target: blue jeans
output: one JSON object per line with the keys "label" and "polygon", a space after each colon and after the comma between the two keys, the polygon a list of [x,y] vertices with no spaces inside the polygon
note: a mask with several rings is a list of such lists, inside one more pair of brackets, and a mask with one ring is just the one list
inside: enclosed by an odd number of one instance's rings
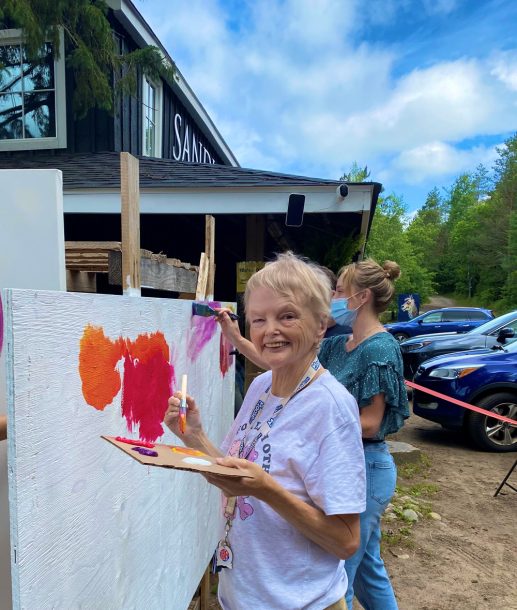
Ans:
{"label": "blue jeans", "polygon": [[390,580],[380,555],[380,543],[381,537],[380,518],[391,499],[395,490],[397,475],[396,466],[385,442],[365,444],[364,448],[365,453],[367,484],[367,503],[366,510],[360,516],[361,541],[358,551],[349,559],[344,562],[348,578],[348,588],[346,594],[347,609],[352,610],[354,593],[365,610],[399,610]]}

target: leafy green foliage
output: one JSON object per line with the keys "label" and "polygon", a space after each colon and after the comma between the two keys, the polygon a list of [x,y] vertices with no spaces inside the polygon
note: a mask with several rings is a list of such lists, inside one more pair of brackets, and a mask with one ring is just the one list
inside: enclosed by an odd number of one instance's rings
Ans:
{"label": "leafy green foliage", "polygon": [[55,49],[59,49],[59,32],[61,27],[64,33],[66,62],[74,77],[73,107],[77,118],[83,118],[91,108],[99,107],[112,112],[115,94],[122,93],[134,95],[137,88],[138,73],[141,72],[155,80],[160,76],[171,83],[174,76],[174,66],[168,64],[157,47],[151,46],[120,55],[108,17],[108,7],[104,0],[0,0],[0,29],[17,28],[23,31],[28,56],[35,59],[45,40],[50,39]]}
{"label": "leafy green foliage", "polygon": [[392,193],[384,198],[380,196],[366,249],[365,254],[381,264],[386,260],[393,260],[398,263],[401,269],[401,275],[396,285],[397,293],[414,292],[419,294],[424,301],[433,291],[433,275],[424,265],[425,252],[415,248],[406,229],[406,224],[407,209],[401,198]]}
{"label": "leafy green foliage", "polygon": [[[464,304],[492,307],[498,315],[517,307],[517,134],[507,140],[498,151],[498,157],[492,172],[480,164],[474,171],[461,174],[448,189],[432,189],[423,205],[409,222],[407,210],[401,198],[394,194],[380,198],[366,247],[366,254],[381,263],[386,259],[395,260],[400,265],[402,274],[397,284],[397,292],[419,292],[423,302],[431,293],[453,294]],[[362,171],[356,163],[342,179],[356,180],[369,175],[366,167]]]}

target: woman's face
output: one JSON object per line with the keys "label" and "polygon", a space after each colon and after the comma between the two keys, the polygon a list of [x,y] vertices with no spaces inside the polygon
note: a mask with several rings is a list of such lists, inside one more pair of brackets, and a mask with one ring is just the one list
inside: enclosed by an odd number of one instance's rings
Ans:
{"label": "woman's face", "polygon": [[250,293],[247,304],[247,316],[250,326],[250,334],[252,342],[262,358],[273,371],[292,366],[297,367],[302,359],[315,352],[315,348],[325,333],[325,325],[323,320],[319,321],[309,308],[293,297],[285,297],[268,288],[260,287]]}
{"label": "woman's face", "polygon": [[338,278],[333,298],[336,299],[345,298],[349,299],[350,309],[355,307],[354,301],[361,291],[354,285],[344,281],[344,274]]}

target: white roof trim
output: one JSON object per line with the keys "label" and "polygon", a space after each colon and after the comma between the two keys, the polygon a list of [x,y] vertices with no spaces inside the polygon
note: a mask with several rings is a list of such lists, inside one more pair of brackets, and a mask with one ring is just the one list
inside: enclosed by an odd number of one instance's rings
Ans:
{"label": "white roof trim", "polygon": [[[352,186],[348,195],[345,199],[338,200],[335,189],[326,187],[299,188],[298,186],[277,188],[271,187],[236,188],[154,189],[140,188],[140,213],[145,214],[251,214],[286,213],[290,193],[306,195],[304,213],[369,213],[372,201],[373,185]],[[113,213],[121,213],[120,191],[113,189],[95,190],[85,189],[64,191],[64,213],[90,213],[94,214]]]}

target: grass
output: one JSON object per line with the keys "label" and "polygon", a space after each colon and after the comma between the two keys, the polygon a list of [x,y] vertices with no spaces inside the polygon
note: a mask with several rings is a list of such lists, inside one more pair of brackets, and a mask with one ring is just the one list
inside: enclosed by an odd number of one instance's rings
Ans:
{"label": "grass", "polygon": [[410,549],[414,547],[413,534],[413,529],[419,523],[411,520],[404,512],[408,509],[415,511],[420,519],[427,519],[433,511],[431,497],[439,491],[439,485],[428,481],[428,477],[431,467],[431,461],[428,455],[423,453],[420,461],[416,463],[405,464],[398,466],[398,482],[396,491],[387,514],[392,513],[395,517],[384,517],[382,521],[382,535],[381,548],[382,552],[395,548]]}

